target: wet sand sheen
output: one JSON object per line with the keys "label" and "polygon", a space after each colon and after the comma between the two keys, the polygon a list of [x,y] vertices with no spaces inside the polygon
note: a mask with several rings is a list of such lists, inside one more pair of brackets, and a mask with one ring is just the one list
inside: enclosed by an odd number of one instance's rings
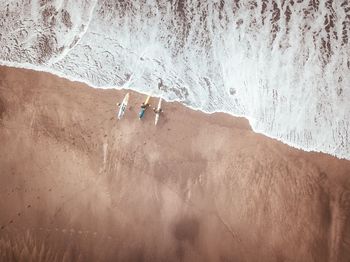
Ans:
{"label": "wet sand sheen", "polygon": [[[81,83],[71,82],[46,73],[2,67],[0,71],[0,258],[7,261],[30,257],[34,260],[56,261],[136,261],[346,261],[350,256],[350,161],[340,160],[324,154],[303,152],[261,135],[252,132],[246,120],[222,114],[207,115],[184,107],[177,103],[164,103],[164,111],[158,126],[154,126],[154,115],[149,109],[141,122],[137,117],[140,102],[144,100],[144,96],[131,91],[130,106],[121,122],[116,120],[116,103],[122,100],[126,91],[92,89]],[[153,99],[151,103],[155,106],[157,101]]]}

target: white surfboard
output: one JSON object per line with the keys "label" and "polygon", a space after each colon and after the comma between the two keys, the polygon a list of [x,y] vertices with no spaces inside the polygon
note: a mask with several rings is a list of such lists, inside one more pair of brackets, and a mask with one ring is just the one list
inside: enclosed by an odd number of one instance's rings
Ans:
{"label": "white surfboard", "polygon": [[156,126],[159,120],[160,112],[159,112],[161,108],[162,98],[160,98],[158,103],[157,110],[156,108],[157,112],[155,118],[155,124]]}
{"label": "white surfboard", "polygon": [[119,111],[118,116],[119,121],[123,116],[125,112],[128,102],[129,98],[129,93],[127,93],[124,98],[121,105],[120,106],[120,107]]}

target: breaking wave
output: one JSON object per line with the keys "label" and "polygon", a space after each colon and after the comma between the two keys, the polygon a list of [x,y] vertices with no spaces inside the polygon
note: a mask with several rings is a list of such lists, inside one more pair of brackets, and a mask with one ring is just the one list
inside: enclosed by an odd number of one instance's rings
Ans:
{"label": "breaking wave", "polygon": [[169,100],[177,100],[188,106],[208,112],[223,112],[248,117],[254,130],[304,150],[322,151],[343,158],[350,159],[350,47],[349,40],[350,18],[350,1],[314,0],[263,0],[259,1],[221,0],[145,0],[125,1],[103,0],[95,1],[79,0],[75,1],[61,0],[17,0],[8,2],[0,1],[0,25],[0,63],[8,65],[17,66],[52,72],[68,78],[85,82],[95,87],[110,88],[129,88],[139,91],[160,95],[157,85],[161,80],[163,84],[163,96]]}

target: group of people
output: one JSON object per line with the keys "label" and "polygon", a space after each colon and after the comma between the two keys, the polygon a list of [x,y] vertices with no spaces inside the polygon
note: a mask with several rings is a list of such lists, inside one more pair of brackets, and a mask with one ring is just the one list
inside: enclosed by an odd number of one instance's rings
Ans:
{"label": "group of people", "polygon": [[[129,99],[129,93],[127,93],[124,98],[122,102],[123,103],[118,103],[119,108],[120,107],[118,115],[118,119],[121,119],[123,116],[125,112]],[[141,105],[141,110],[139,113],[139,119],[143,118],[145,112],[150,105],[149,103],[150,97],[151,96],[147,96],[146,100]],[[162,111],[161,107],[162,99],[161,97],[159,100],[158,107],[154,107],[153,110],[156,115],[155,124],[157,124],[159,117],[159,116]],[[161,79],[160,78],[160,82],[158,84],[158,89],[162,89],[163,85],[163,83]]]}
{"label": "group of people", "polygon": [[[145,102],[142,102],[141,106],[140,106],[142,111],[142,109],[145,110],[151,105],[149,103],[145,104]],[[154,113],[158,114],[162,112],[162,109],[160,108],[158,109],[154,107],[153,109]]]}

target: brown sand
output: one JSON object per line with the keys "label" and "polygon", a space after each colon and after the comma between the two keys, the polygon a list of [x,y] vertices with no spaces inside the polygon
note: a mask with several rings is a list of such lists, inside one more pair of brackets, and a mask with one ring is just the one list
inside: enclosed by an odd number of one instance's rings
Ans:
{"label": "brown sand", "polygon": [[177,103],[164,103],[164,114],[155,128],[153,111],[149,110],[142,122],[136,118],[143,96],[131,91],[131,105],[122,121],[116,121],[116,102],[122,100],[125,91],[91,89],[83,84],[69,81],[44,73],[1,67],[0,75],[0,260],[67,261],[350,261],[350,161],[340,160],[324,154],[302,152],[269,138],[252,132],[247,121],[222,114],[208,115],[188,109]]}

